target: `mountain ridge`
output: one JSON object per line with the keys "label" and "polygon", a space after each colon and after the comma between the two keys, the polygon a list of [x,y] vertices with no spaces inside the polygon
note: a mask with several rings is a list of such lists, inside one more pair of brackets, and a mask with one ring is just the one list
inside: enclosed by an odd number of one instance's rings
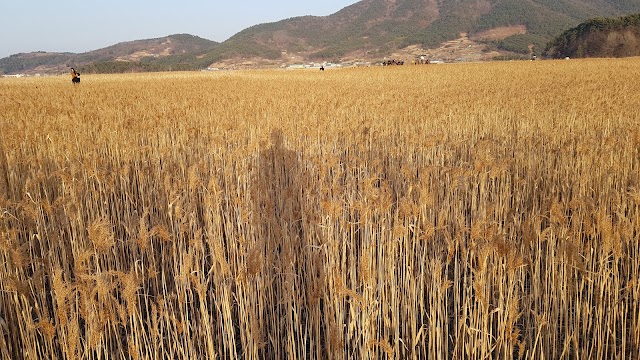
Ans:
{"label": "mountain ridge", "polygon": [[[477,46],[479,52],[501,54],[540,55],[550,40],[564,31],[590,18],[620,16],[640,11],[640,3],[636,0],[362,0],[326,16],[300,16],[269,23],[259,24],[246,28],[220,43],[185,34],[146,40],[137,40],[142,47],[126,46],[122,43],[82,54],[56,53],[20,54],[0,60],[0,72],[40,71],[62,71],[71,63],[89,72],[155,71],[166,70],[191,70],[212,67],[235,67],[245,65],[249,67],[282,66],[293,63],[316,62],[374,61],[398,54],[408,57],[427,52],[457,39],[470,42],[468,46]],[[168,39],[180,44],[189,42],[190,46],[162,48]],[[482,37],[485,33],[503,34],[498,36]],[[499,29],[519,29],[512,33],[504,32]],[[457,53],[451,53],[450,59],[460,58]],[[476,55],[474,59],[487,58]]]}
{"label": "mountain ridge", "polygon": [[150,70],[155,70],[151,64],[159,62],[162,58],[182,56],[192,59],[203,55],[220,43],[189,34],[175,34],[162,37],[121,42],[110,46],[82,53],[62,52],[47,52],[41,51],[15,54],[0,60],[0,72],[9,73],[15,73],[19,72],[32,73],[39,72],[46,73],[65,72],[71,66],[84,67],[104,68],[106,64],[115,65],[119,62],[121,70],[139,70],[144,71],[145,63]]}
{"label": "mountain ridge", "polygon": [[411,45],[418,45],[423,49],[433,48],[452,40],[463,38],[465,34],[473,38],[476,34],[498,28],[518,26],[525,28],[523,32],[509,35],[504,38],[481,41],[489,48],[513,53],[541,55],[548,41],[568,28],[593,17],[623,15],[628,12],[640,12],[640,3],[632,0],[362,0],[328,16],[320,17],[307,16],[287,19],[272,23],[256,25],[243,30],[222,43],[208,54],[210,59],[223,63],[224,59],[234,57],[238,59],[259,57],[275,63],[286,55],[291,58],[309,61],[332,61],[383,58]]}

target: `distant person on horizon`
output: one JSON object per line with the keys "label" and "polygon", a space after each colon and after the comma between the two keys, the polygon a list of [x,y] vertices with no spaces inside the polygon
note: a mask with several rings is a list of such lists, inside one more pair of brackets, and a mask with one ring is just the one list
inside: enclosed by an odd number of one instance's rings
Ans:
{"label": "distant person on horizon", "polygon": [[72,67],[71,69],[72,83],[75,84],[76,84],[80,83],[80,73],[78,72]]}

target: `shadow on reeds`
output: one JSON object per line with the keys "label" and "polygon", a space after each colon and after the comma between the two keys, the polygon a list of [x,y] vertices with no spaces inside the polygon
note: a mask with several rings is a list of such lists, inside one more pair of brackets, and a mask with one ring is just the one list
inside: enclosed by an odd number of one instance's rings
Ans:
{"label": "shadow on reeds", "polygon": [[253,204],[253,227],[256,241],[253,249],[249,249],[247,256],[247,273],[260,283],[271,285],[262,289],[261,299],[264,303],[254,314],[258,320],[260,349],[258,356],[264,358],[285,358],[294,354],[301,357],[311,353],[322,358],[323,335],[320,305],[321,294],[325,286],[325,280],[321,251],[310,246],[311,227],[315,226],[313,218],[314,209],[304,201],[307,181],[304,169],[299,160],[299,154],[285,146],[282,131],[276,130],[271,133],[271,146],[262,150],[257,159],[257,168],[252,178],[251,193]]}
{"label": "shadow on reeds", "polygon": [[282,255],[289,256],[290,247],[296,245],[302,236],[301,218],[300,179],[301,173],[296,152],[288,149],[283,145],[283,136],[281,130],[275,130],[271,136],[272,146],[259,153],[259,167],[252,180],[252,199],[254,203],[254,221],[261,240],[272,240],[285,238],[292,241],[286,243],[270,244],[276,245],[277,249],[271,249]]}
{"label": "shadow on reeds", "polygon": [[4,145],[4,143],[0,138],[0,196],[5,196],[3,197],[9,198],[9,181],[8,177],[9,171],[7,163],[6,152]]}

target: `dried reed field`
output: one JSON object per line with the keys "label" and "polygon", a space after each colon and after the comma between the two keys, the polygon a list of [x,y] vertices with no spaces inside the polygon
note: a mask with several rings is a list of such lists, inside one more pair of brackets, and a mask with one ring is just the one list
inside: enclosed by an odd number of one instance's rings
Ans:
{"label": "dried reed field", "polygon": [[5,359],[639,359],[640,348],[640,58],[620,60],[548,61],[362,68],[325,71],[259,71],[86,76],[74,87],[68,77],[0,79],[0,358]]}

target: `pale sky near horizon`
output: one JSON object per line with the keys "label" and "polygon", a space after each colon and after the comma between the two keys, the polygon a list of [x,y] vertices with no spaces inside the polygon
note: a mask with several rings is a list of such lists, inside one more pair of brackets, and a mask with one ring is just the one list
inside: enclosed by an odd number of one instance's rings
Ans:
{"label": "pale sky near horizon", "polygon": [[305,15],[327,16],[359,0],[285,1],[261,1],[255,0],[233,1],[182,0],[178,1],[160,0],[62,1],[50,0],[2,0],[0,26],[0,58],[23,52],[43,51],[80,53],[98,49],[125,41],[154,38],[180,33],[186,33],[221,42],[249,26]]}

